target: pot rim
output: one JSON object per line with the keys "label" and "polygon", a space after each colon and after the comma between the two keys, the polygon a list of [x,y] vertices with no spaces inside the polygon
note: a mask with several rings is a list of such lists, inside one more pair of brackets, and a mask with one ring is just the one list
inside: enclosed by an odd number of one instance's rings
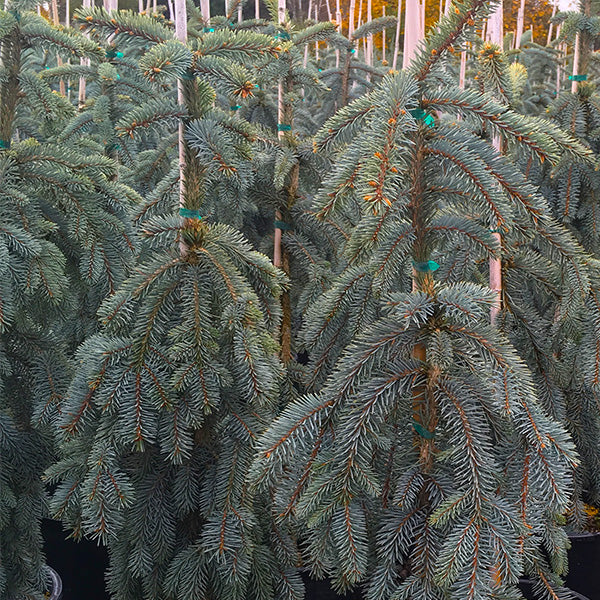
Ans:
{"label": "pot rim", "polygon": [[588,532],[572,533],[568,533],[569,539],[574,540],[590,540],[597,537],[600,537],[600,531],[596,532]]}
{"label": "pot rim", "polygon": [[48,600],[61,600],[62,596],[63,587],[62,580],[60,576],[53,568],[46,564],[45,568],[46,574],[47,572],[48,579],[52,584],[51,594]]}

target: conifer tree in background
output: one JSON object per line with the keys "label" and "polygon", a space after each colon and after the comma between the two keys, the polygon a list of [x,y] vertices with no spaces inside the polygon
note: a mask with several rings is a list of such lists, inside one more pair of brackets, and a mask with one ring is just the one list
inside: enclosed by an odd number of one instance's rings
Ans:
{"label": "conifer tree in background", "polygon": [[[590,293],[584,305],[569,307],[568,327],[557,327],[550,310],[543,359],[549,366],[547,379],[556,405],[562,408],[559,415],[564,419],[583,463],[576,473],[576,492],[574,505],[567,515],[574,526],[585,529],[587,525],[583,503],[600,504],[600,417],[597,406],[600,336],[598,312],[600,308],[600,281],[598,274],[600,251],[599,219],[600,175],[595,165],[572,157],[565,157],[556,169],[534,167],[525,171],[532,181],[539,183],[557,219],[569,229],[589,254],[591,281]],[[559,13],[555,20],[561,24],[561,39],[571,44],[578,44],[578,51],[568,87],[548,108],[548,115],[559,125],[589,147],[597,159],[599,151],[600,100],[591,68],[591,53],[599,32],[600,12],[598,3],[586,0],[581,5],[581,12]],[[565,314],[565,306],[559,312]]]}
{"label": "conifer tree in background", "polygon": [[138,198],[133,190],[116,181],[117,165],[96,144],[81,148],[57,143],[57,135],[76,112],[66,98],[54,92],[39,73],[56,64],[57,56],[64,59],[85,57],[96,59],[104,52],[98,45],[73,32],[60,31],[32,11],[34,4],[15,0],[0,10],[0,41],[2,61],[0,75],[0,325],[0,597],[9,599],[42,598],[47,585],[41,550],[40,520],[47,512],[47,499],[41,475],[55,455],[53,432],[72,370],[71,356],[83,338],[95,329],[95,314],[100,302],[124,280],[131,258],[134,239],[130,224],[130,206]]}
{"label": "conifer tree in background", "polygon": [[[364,582],[368,599],[519,598],[516,583],[523,572],[533,577],[539,598],[557,597],[566,558],[566,536],[560,524],[568,505],[576,455],[565,429],[543,409],[536,380],[501,330],[489,325],[489,310],[498,300],[487,284],[489,258],[502,259],[504,286],[501,303],[505,312],[514,310],[511,294],[519,280],[527,286],[545,284],[533,265],[553,261],[558,272],[552,292],[581,306],[590,287],[584,256],[571,236],[554,220],[543,197],[525,180],[514,160],[525,152],[533,163],[556,163],[565,156],[590,163],[589,151],[546,121],[522,116],[483,93],[457,90],[453,81],[445,85],[444,61],[449,49],[459,49],[490,8],[487,2],[473,0],[455,5],[429,37],[407,73],[387,77],[379,88],[338,112],[317,135],[317,148],[336,157],[335,166],[315,201],[319,216],[346,223],[353,213],[362,215],[343,248],[349,265],[309,309],[302,337],[309,353],[313,392],[287,407],[262,438],[252,474],[256,486],[272,489],[281,522],[302,531],[305,560],[315,575],[330,575],[340,591]],[[500,138],[503,155],[481,134],[486,131]],[[552,555],[548,565],[542,547]]]}

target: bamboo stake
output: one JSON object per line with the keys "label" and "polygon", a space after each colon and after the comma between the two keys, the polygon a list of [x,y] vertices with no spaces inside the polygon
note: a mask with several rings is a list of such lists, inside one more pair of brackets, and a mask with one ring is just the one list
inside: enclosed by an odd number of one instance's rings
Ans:
{"label": "bamboo stake", "polygon": [[[86,100],[86,81],[84,77],[80,77],[79,82],[78,103],[80,108],[85,104]],[[91,61],[87,58],[80,58],[80,65],[85,66],[89,66]],[[91,0],[83,0],[83,8],[91,8]],[[89,37],[89,34],[84,34]]]}
{"label": "bamboo stake", "polygon": [[[273,264],[278,267],[282,267],[282,230],[276,226],[274,229],[274,243]],[[278,124],[282,124],[284,120],[284,97],[283,80],[280,78],[278,85]],[[286,5],[285,0],[278,0],[278,25],[281,26],[285,20]],[[281,127],[278,127],[278,137],[282,142],[284,138],[284,132]],[[282,215],[280,211],[276,209],[275,218],[278,222],[282,220]]]}
{"label": "bamboo stake", "polygon": [[[552,40],[553,30],[553,25],[552,21],[550,21],[549,26],[547,40],[547,46],[550,46]],[[556,14],[557,10],[558,0],[555,0],[553,4],[552,19]]]}
{"label": "bamboo stake", "polygon": [[[305,47],[304,52],[303,67],[306,68],[308,63],[309,48],[309,44],[306,44]],[[310,20],[311,11],[312,13],[313,0],[309,0],[308,9],[308,17]]]}
{"label": "bamboo stake", "polygon": [[[180,176],[179,187],[179,207],[185,207],[185,172],[186,158],[184,136],[184,124],[182,119],[179,120],[178,137],[179,171]],[[184,44],[187,42],[187,23],[186,0],[174,0],[175,34],[177,39]],[[185,101],[183,83],[182,79],[178,79],[177,84],[177,101],[180,106],[185,106]],[[184,243],[180,242],[180,249],[184,254],[187,250]]]}
{"label": "bamboo stake", "polygon": [[[366,64],[372,66],[373,62],[373,35],[369,34],[367,37],[367,49]],[[367,16],[366,21],[369,22],[372,20],[372,0],[367,0]],[[370,76],[368,78],[370,81]]]}
{"label": "bamboo stake", "polygon": [[521,0],[520,5],[518,12],[517,19],[517,26],[514,44],[514,49],[519,49],[524,29],[525,5],[525,0]]}
{"label": "bamboo stake", "polygon": [[[337,31],[341,34],[342,28],[342,16],[340,6],[340,0],[336,0],[336,22],[337,26],[336,27]],[[337,48],[335,52],[336,60],[336,69],[338,69],[340,65],[340,52]]]}
{"label": "bamboo stake", "polygon": [[333,16],[329,1],[330,0],[325,0],[325,3],[328,16],[328,20],[331,22],[333,20]]}
{"label": "bamboo stake", "polygon": [[210,0],[200,0],[200,6],[201,10],[202,18],[206,26],[209,26],[211,17],[210,12]]}
{"label": "bamboo stake", "polygon": [[465,88],[466,63],[467,55],[466,51],[462,51],[461,54],[460,60],[459,83],[459,88],[464,90]]}
{"label": "bamboo stake", "polygon": [[397,21],[396,32],[394,44],[394,51],[392,65],[392,70],[397,70],[397,63],[399,52],[400,37],[402,18],[402,0],[398,0]]}
{"label": "bamboo stake", "polygon": [[354,26],[355,22],[356,0],[350,0],[349,11],[348,34],[348,38],[351,39],[355,30]]}
{"label": "bamboo stake", "polygon": [[260,19],[260,0],[255,0],[255,18],[256,20]]}
{"label": "bamboo stake", "polygon": [[[319,59],[319,43],[317,40],[315,43],[315,59],[318,63]],[[319,21],[318,7],[315,3],[314,10],[314,19],[317,24]]]}
{"label": "bamboo stake", "polygon": [[[491,258],[489,261],[489,283],[490,287],[495,293],[496,297],[495,302],[490,311],[490,319],[492,324],[495,323],[501,308],[502,282],[502,263],[501,258]],[[487,27],[487,39],[492,43],[499,45],[502,50],[503,46],[504,23],[503,14],[503,7],[500,1],[495,11],[488,20]],[[501,223],[497,222],[491,225],[492,231],[492,235],[496,240],[500,249],[502,244],[502,238],[499,229]],[[501,150],[501,139],[496,135],[493,140],[494,147],[500,152]]]}
{"label": "bamboo stake", "polygon": [[407,69],[415,56],[419,42],[425,36],[422,27],[422,9],[419,0],[406,0],[405,16],[403,62],[403,69]]}
{"label": "bamboo stake", "polygon": [[[382,29],[382,62],[386,62],[386,29]],[[386,7],[387,6],[383,5],[382,10],[382,16],[385,17],[386,15]]]}
{"label": "bamboo stake", "polygon": [[[52,0],[51,4],[52,18],[53,23],[55,27],[59,27],[60,23],[58,9],[58,4],[57,0]],[[64,96],[66,95],[65,81],[62,78],[59,83],[59,90],[61,95]],[[56,58],[58,66],[63,66],[63,60],[57,52]]]}
{"label": "bamboo stake", "polygon": [[579,82],[575,80],[576,76],[579,75],[580,49],[581,43],[579,31],[576,35],[574,47],[573,66],[572,74],[573,78],[571,84],[571,93],[576,95],[578,88],[578,84]]}

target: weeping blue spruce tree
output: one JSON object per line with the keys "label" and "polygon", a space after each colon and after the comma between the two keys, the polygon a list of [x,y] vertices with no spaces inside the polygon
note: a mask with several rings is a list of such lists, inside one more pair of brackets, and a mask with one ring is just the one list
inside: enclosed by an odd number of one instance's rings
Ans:
{"label": "weeping blue spruce tree", "polygon": [[[189,6],[188,43],[176,39],[170,26],[125,11],[108,13],[100,9],[82,9],[77,17],[98,39],[108,38],[165,97],[141,103],[116,124],[125,148],[131,139],[149,140],[149,153],[156,138],[146,132],[176,132],[180,122],[183,130],[181,206],[170,205],[178,183],[170,171],[138,211],[142,241],[134,273],[100,308],[101,331],[85,340],[77,354],[78,367],[67,394],[60,425],[64,436],[61,459],[49,470],[50,480],[57,483],[51,509],[77,533],[106,542],[110,554],[109,591],[114,599],[271,598],[301,598],[303,589],[291,558],[271,544],[272,528],[263,508],[269,500],[248,489],[246,478],[257,438],[276,413],[282,367],[278,359],[279,297],[286,284],[285,276],[263,255],[253,249],[236,229],[217,220],[224,202],[239,206],[253,177],[249,162],[256,130],[228,108],[249,97],[255,88],[247,64],[275,51],[274,37],[248,31],[202,26],[199,13]],[[228,100],[224,110],[217,98]]]}
{"label": "weeping blue spruce tree", "polygon": [[261,439],[252,474],[255,487],[271,490],[275,500],[274,520],[281,527],[300,532],[300,551],[314,576],[329,576],[339,591],[362,585],[368,600],[522,599],[516,583],[521,575],[533,577],[538,598],[566,597],[559,575],[565,571],[567,538],[562,526],[569,503],[577,457],[565,428],[551,417],[538,399],[538,383],[501,328],[502,318],[490,324],[490,310],[514,311],[512,295],[488,287],[488,263],[500,260],[509,291],[517,280],[533,286],[544,274],[532,266],[553,263],[560,272],[554,294],[582,305],[590,288],[585,255],[570,234],[554,220],[543,196],[525,179],[514,159],[525,152],[533,163],[556,163],[566,156],[590,162],[589,150],[550,123],[538,118],[521,116],[484,93],[458,90],[444,65],[449,50],[461,48],[490,9],[488,1],[470,0],[457,4],[430,34],[408,71],[387,76],[378,88],[339,111],[317,135],[316,150],[335,157],[334,167],[314,202],[318,215],[345,225],[357,211],[361,216],[343,247],[348,267],[308,310],[301,336],[310,358],[310,393],[285,408]]}

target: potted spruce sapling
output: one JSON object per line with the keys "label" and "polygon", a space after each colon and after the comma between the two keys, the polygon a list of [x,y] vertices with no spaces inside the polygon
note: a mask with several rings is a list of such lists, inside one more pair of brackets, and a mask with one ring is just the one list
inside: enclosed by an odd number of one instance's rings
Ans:
{"label": "potted spruce sapling", "polygon": [[[142,73],[167,87],[177,99],[175,109],[186,118],[173,120],[173,97],[164,113],[148,102],[119,124],[128,135],[143,135],[144,128],[160,122],[178,128],[182,174],[180,206],[145,211],[141,224],[145,236],[134,274],[101,308],[102,332],[87,339],[78,351],[81,365],[70,386],[68,404],[63,409],[64,454],[49,474],[59,482],[52,508],[74,528],[106,542],[110,553],[109,589],[113,598],[131,599],[151,597],[189,599],[202,595],[222,599],[269,597],[276,591],[285,598],[301,598],[303,585],[295,570],[296,557],[272,541],[273,528],[264,511],[264,500],[248,489],[245,478],[258,434],[271,419],[277,403],[281,368],[275,336],[281,315],[279,298],[286,279],[266,256],[254,251],[233,226],[218,222],[219,203],[225,198],[235,204],[247,183],[239,174],[252,177],[248,164],[254,130],[228,108],[253,94],[254,82],[239,56],[259,59],[276,48],[272,36],[208,26],[197,29],[193,10],[188,41],[183,3],[178,3],[176,31],[125,12],[107,14],[98,8],[81,11],[81,21],[103,35],[112,36],[115,44],[149,44],[139,61]],[[229,102],[225,110],[215,105],[216,91]]]}
{"label": "potted spruce sapling", "polygon": [[599,18],[593,2],[582,1],[580,12],[559,13],[555,19],[561,24],[561,40],[572,46],[572,68],[567,87],[547,109],[548,116],[562,128],[590,147],[594,154],[595,165],[570,156],[554,170],[546,166],[530,170],[530,177],[540,185],[557,219],[563,223],[589,254],[589,262],[592,267],[590,291],[583,306],[565,307],[560,312],[571,312],[567,328],[554,328],[552,355],[556,363],[555,385],[564,408],[564,420],[572,436],[581,459],[581,466],[576,472],[574,502],[565,515],[570,531],[569,573],[567,581],[571,587],[593,598],[600,593],[600,580],[596,567],[600,554],[600,525],[596,517],[600,503],[600,448],[598,441],[600,422],[596,401],[598,390],[598,327],[599,293],[597,271],[600,243],[597,231],[598,195],[600,180],[597,168],[599,141],[597,132],[600,121],[600,102],[592,72],[591,55],[597,35]]}
{"label": "potted spruce sapling", "polygon": [[[516,165],[474,130],[473,123],[526,150],[534,161],[556,162],[563,153],[587,156],[585,148],[543,120],[522,117],[486,96],[441,85],[440,71],[448,48],[459,48],[490,8],[486,1],[460,3],[429,36],[408,72],[386,77],[379,88],[334,115],[317,136],[317,148],[337,155],[335,165],[315,203],[321,217],[335,219],[357,209],[363,213],[344,248],[349,265],[307,313],[303,337],[310,353],[314,379],[312,392],[286,408],[262,437],[253,472],[254,484],[271,488],[278,507],[278,520],[297,530],[303,542],[305,564],[315,576],[328,575],[339,592],[361,585],[367,598],[483,598],[493,594],[518,597],[518,577],[526,573],[534,579],[538,596],[562,593],[559,569],[548,562],[541,546],[550,539],[555,552],[564,555],[568,542],[560,518],[568,506],[576,454],[565,429],[538,402],[535,378],[504,334],[490,323],[490,310],[501,311],[498,292],[486,285],[488,261],[504,261],[507,245],[532,244],[547,256],[555,256],[564,270],[577,269],[585,275],[585,262],[566,231],[554,221],[542,196],[526,181]],[[340,360],[326,361],[333,351]]]}

